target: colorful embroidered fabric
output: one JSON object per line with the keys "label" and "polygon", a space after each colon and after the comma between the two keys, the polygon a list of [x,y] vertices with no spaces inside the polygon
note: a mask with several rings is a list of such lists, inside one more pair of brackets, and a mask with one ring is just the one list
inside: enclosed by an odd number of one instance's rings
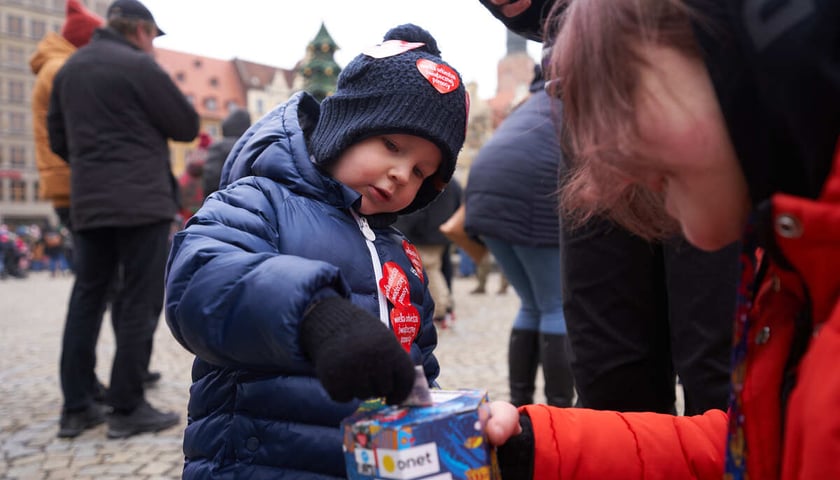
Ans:
{"label": "colorful embroidered fabric", "polygon": [[744,417],[742,409],[742,393],[746,368],[748,337],[750,326],[749,314],[752,306],[757,263],[756,259],[757,243],[753,217],[751,218],[745,231],[742,250],[739,260],[741,271],[738,287],[733,342],[730,397],[729,402],[729,418],[726,465],[724,480],[749,480],[746,468],[746,458],[748,451],[744,430]]}

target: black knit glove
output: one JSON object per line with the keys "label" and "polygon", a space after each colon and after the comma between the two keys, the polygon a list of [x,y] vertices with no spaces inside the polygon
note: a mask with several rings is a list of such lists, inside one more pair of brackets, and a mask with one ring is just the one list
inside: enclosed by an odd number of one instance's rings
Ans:
{"label": "black knit glove", "polygon": [[529,480],[533,479],[533,469],[535,453],[535,445],[532,426],[529,416],[522,414],[520,417],[520,424],[523,432],[508,439],[507,442],[497,448],[497,457],[501,475],[504,480]]}
{"label": "black knit glove", "polygon": [[329,297],[314,304],[307,310],[300,328],[300,338],[303,351],[314,363],[317,376],[332,399],[339,402],[376,397],[385,397],[388,404],[396,404],[407,398],[413,387],[415,375],[414,367],[410,357],[401,346],[393,333],[376,317],[342,297]]}

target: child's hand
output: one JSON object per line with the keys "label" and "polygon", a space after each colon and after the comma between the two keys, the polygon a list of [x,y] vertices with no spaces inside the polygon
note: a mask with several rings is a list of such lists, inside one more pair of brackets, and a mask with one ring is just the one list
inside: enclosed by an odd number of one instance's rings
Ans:
{"label": "child's hand", "polygon": [[519,414],[515,406],[509,403],[500,401],[494,401],[489,404],[490,414],[485,430],[491,444],[497,446],[504,444],[511,436],[516,435],[522,432],[519,420]]}
{"label": "child's hand", "polygon": [[318,302],[309,308],[301,325],[300,339],[303,350],[314,363],[317,376],[332,399],[339,402],[376,397],[385,397],[388,404],[400,403],[407,398],[414,384],[415,374],[412,360],[400,345],[395,336],[380,320],[342,297],[331,297]]}
{"label": "child's hand", "polygon": [[498,401],[489,403],[489,416],[485,428],[485,432],[491,445],[498,446],[497,451],[498,463],[502,477],[506,480],[533,480],[535,449],[534,436],[530,418],[526,415],[520,416],[516,407],[510,403]]}

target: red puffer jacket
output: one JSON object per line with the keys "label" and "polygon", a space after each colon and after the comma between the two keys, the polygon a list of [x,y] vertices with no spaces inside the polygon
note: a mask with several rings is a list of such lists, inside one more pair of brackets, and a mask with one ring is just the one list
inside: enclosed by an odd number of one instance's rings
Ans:
{"label": "red puffer jacket", "polygon": [[[749,477],[754,480],[840,479],[840,372],[837,367],[840,356],[840,146],[834,158],[834,167],[817,201],[778,193],[772,197],[772,212],[776,243],[796,272],[769,265],[753,303],[742,405]],[[646,413],[622,413],[575,409],[561,409],[532,404],[520,410],[531,418],[536,443],[534,479],[646,479],[722,479],[728,417],[716,409],[701,416],[683,417]],[[787,365],[797,332],[801,339],[803,328],[806,348],[798,364]],[[795,380],[785,408],[782,399],[786,372]]]}

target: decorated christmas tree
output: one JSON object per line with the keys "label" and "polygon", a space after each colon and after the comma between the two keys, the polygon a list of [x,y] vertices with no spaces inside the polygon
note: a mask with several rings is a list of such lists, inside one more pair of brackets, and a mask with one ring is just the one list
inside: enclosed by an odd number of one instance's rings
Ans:
{"label": "decorated christmas tree", "polygon": [[335,89],[338,76],[341,69],[334,59],[334,54],[339,49],[322,22],[319,32],[308,45],[306,57],[300,67],[300,72],[304,80],[304,89],[320,101],[333,93]]}

